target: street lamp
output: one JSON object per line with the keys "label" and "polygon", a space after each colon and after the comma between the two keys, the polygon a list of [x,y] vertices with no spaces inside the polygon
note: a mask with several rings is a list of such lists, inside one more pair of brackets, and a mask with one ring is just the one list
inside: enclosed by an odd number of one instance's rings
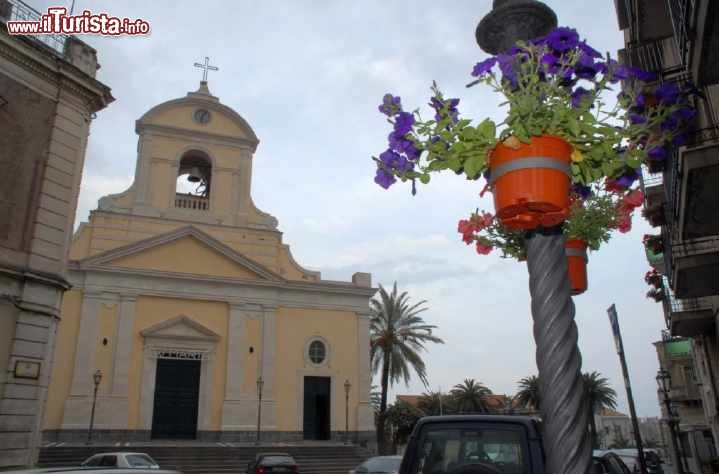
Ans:
{"label": "street lamp", "polygon": [[347,378],[344,384],[345,396],[345,442],[349,445],[349,436],[348,431],[349,423],[348,425],[349,401],[349,395],[351,384]]}
{"label": "street lamp", "polygon": [[97,396],[99,385],[103,376],[101,370],[98,369],[93,375],[94,388],[92,405],[89,425],[87,437],[87,444],[90,444],[92,439],[94,424],[94,420],[96,404]]}
{"label": "street lamp", "polygon": [[257,426],[256,439],[255,444],[259,446],[260,440],[261,415],[262,399],[262,390],[264,383],[261,374],[256,381],[258,397],[258,405]]}
{"label": "street lamp", "polygon": [[[532,303],[531,308],[536,346],[536,358],[542,394],[543,442],[547,459],[545,471],[560,474],[589,471],[591,466],[591,440],[587,429],[589,412],[583,388],[577,328],[574,320],[575,308],[571,296],[564,236],[560,226],[547,229],[541,228],[526,234],[526,247],[529,287]],[[557,24],[557,16],[547,5],[535,0],[494,0],[492,10],[480,22],[476,31],[477,42],[484,51],[494,55],[507,50],[518,40],[526,40],[548,34]]]}
{"label": "street lamp", "polygon": [[659,389],[662,393],[662,397],[666,408],[667,416],[667,424],[669,428],[675,458],[677,466],[677,474],[684,474],[683,460],[679,450],[679,440],[676,428],[678,421],[674,414],[674,411],[669,398],[670,382],[670,375],[668,371],[664,369],[660,369],[657,374],[656,378]]}

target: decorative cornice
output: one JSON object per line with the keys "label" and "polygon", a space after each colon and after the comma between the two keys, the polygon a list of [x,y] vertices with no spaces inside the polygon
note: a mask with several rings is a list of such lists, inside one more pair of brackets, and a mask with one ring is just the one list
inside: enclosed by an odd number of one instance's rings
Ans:
{"label": "decorative cornice", "polygon": [[[139,253],[148,249],[184,238],[189,236],[194,238],[265,280],[274,281],[285,281],[282,277],[262,265],[235,251],[228,246],[193,226],[186,226],[165,234],[156,236],[114,249],[80,260],[78,264],[80,269],[103,267],[116,259]],[[173,272],[160,272],[164,274]]]}
{"label": "decorative cornice", "polygon": [[235,147],[246,148],[255,151],[257,144],[249,139],[227,136],[199,130],[193,130],[166,125],[152,124],[143,124],[138,120],[136,123],[136,134],[149,134],[168,137],[169,138],[176,138],[187,142],[188,133],[192,135],[194,140],[201,142],[205,141],[211,144],[216,144]]}
{"label": "decorative cornice", "polygon": [[[89,76],[73,65],[49,51],[44,50],[42,46],[22,38],[22,36],[12,37],[2,28],[0,28],[0,55],[31,73],[42,78],[52,85],[68,91],[81,98],[90,112],[95,112],[102,109],[114,100],[108,87],[97,80]],[[30,57],[31,50],[39,54],[44,61]],[[18,47],[21,43],[25,47],[25,51]]]}

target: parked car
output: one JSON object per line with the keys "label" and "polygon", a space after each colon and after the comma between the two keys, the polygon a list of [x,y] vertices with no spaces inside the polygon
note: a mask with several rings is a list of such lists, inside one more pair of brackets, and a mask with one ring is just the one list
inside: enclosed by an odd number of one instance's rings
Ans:
{"label": "parked car", "polygon": [[632,472],[618,455],[614,453],[600,450],[595,450],[593,453],[593,464],[596,474],[630,474]]}
{"label": "parked car", "polygon": [[274,473],[299,474],[299,468],[296,462],[292,456],[286,453],[268,452],[263,453],[258,453],[253,461],[248,464],[246,474],[269,474]]}
{"label": "parked car", "polygon": [[396,456],[380,456],[369,458],[353,470],[349,471],[349,474],[397,474],[402,460],[402,456]]}
{"label": "parked car", "polygon": [[86,460],[80,465],[83,467],[101,467],[114,468],[137,469],[148,469],[155,470],[160,468],[157,462],[153,460],[150,456],[144,453],[126,452],[109,452],[107,453],[99,453],[92,456]]}
{"label": "parked car", "polygon": [[[636,473],[640,472],[638,456],[638,449],[613,449],[608,451],[616,454],[622,459],[632,473]],[[661,465],[663,462],[656,450],[649,449],[644,449],[645,460],[648,474],[663,474],[664,471]]]}
{"label": "parked car", "polygon": [[50,474],[54,473],[61,474],[88,474],[89,471],[93,474],[182,474],[182,472],[170,470],[163,470],[139,468],[128,469],[124,468],[112,468],[58,467],[56,468],[44,468],[10,471],[6,471],[2,474]]}

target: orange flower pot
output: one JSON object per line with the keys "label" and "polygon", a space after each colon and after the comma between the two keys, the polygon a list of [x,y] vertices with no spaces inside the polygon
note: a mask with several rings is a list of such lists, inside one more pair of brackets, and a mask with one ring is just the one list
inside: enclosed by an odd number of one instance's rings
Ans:
{"label": "orange flower pot", "polygon": [[490,153],[490,183],[493,192],[496,214],[505,227],[516,230],[530,230],[540,226],[551,227],[560,224],[568,217],[570,205],[569,199],[571,168],[571,145],[559,137],[545,135],[532,138],[529,144],[522,143],[517,149],[499,143]]}
{"label": "orange flower pot", "polygon": [[587,275],[587,263],[588,259],[586,250],[587,246],[583,240],[577,239],[570,239],[565,242],[565,251],[567,256],[569,277],[572,295],[579,295],[586,291],[588,286]]}

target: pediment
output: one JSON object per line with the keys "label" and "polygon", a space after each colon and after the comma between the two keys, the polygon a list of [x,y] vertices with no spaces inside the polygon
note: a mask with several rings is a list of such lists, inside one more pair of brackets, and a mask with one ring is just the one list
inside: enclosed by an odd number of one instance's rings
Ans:
{"label": "pediment", "polygon": [[245,280],[283,281],[281,277],[260,264],[246,257],[214,238],[192,226],[188,226],[169,233],[147,239],[84,259],[79,262],[81,267],[104,267],[130,269],[140,272],[159,272],[176,274],[186,274],[193,277],[200,277],[204,276]]}
{"label": "pediment", "polygon": [[145,338],[180,340],[211,341],[217,341],[221,338],[218,334],[186,316],[181,315],[169,320],[164,321],[141,331],[140,334]]}

